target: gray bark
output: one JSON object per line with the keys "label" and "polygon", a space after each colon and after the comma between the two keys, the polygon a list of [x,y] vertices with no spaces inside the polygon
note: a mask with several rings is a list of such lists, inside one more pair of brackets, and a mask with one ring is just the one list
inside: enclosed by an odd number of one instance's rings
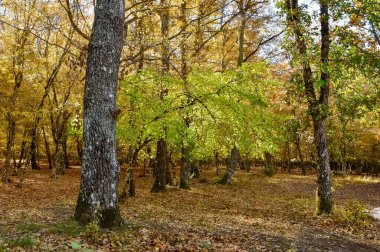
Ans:
{"label": "gray bark", "polygon": [[299,9],[298,0],[286,0],[288,26],[291,26],[295,36],[296,44],[298,53],[306,58],[302,61],[303,79],[308,106],[314,125],[314,140],[317,151],[318,166],[317,175],[317,214],[330,213],[332,209],[333,203],[331,184],[331,173],[328,150],[325,124],[328,113],[329,83],[329,74],[328,70],[330,41],[329,40],[329,13],[328,0],[320,0],[321,44],[321,55],[320,61],[322,68],[320,80],[323,84],[319,89],[319,95],[318,99],[310,62],[307,58],[307,46],[303,37],[301,27],[301,21],[299,15]]}
{"label": "gray bark", "polygon": [[224,184],[232,184],[232,179],[234,172],[236,169],[238,165],[239,161],[239,152],[236,146],[234,146],[231,151],[229,160],[228,161],[227,166],[227,170],[224,176],[219,182],[219,183]]}
{"label": "gray bark", "polygon": [[88,49],[87,67],[84,100],[84,144],[82,172],[80,189],[75,212],[75,219],[82,223],[94,221],[103,227],[111,227],[121,224],[121,218],[118,203],[118,196],[117,192],[120,169],[116,156],[116,120],[120,110],[116,105],[116,95],[120,58],[123,45],[123,30],[125,18],[125,4],[123,0],[98,0],[96,3],[93,29]]}

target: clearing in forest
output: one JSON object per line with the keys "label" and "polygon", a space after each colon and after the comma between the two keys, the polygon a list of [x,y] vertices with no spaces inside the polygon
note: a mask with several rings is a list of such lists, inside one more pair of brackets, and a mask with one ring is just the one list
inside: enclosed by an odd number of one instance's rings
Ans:
{"label": "clearing in forest", "polygon": [[[215,183],[218,178],[213,170],[204,170],[199,179],[191,179],[191,191],[170,187],[163,193],[149,193],[153,177],[136,177],[137,196],[128,199],[126,204],[120,206],[125,223],[122,227],[109,231],[101,230],[95,223],[84,227],[78,226],[72,219],[79,187],[80,169],[74,168],[67,170],[65,175],[55,179],[49,179],[49,169],[29,172],[22,189],[15,189],[15,183],[0,184],[0,251],[6,251],[10,248],[14,251],[206,251],[380,251],[380,223],[372,220],[364,213],[365,208],[380,207],[380,187],[379,178],[366,178],[358,176],[334,177],[333,184],[335,199],[334,213],[330,216],[316,217],[315,212],[315,174],[306,176],[295,173],[278,173],[273,177],[265,177],[261,169],[256,167],[251,173],[238,171],[232,185],[225,186]],[[126,173],[122,171],[122,182]]]}

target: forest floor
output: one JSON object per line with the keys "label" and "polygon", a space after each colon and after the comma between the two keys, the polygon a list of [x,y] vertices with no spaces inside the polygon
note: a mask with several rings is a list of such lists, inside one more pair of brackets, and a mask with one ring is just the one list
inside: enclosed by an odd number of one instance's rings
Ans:
{"label": "forest floor", "polygon": [[149,193],[152,182],[152,177],[136,177],[136,197],[128,199],[126,204],[120,207],[125,223],[122,227],[112,230],[100,230],[96,225],[78,226],[72,218],[79,188],[80,168],[68,169],[65,174],[54,180],[49,177],[49,170],[29,171],[22,190],[15,188],[16,178],[12,176],[13,182],[8,184],[0,184],[0,251],[184,251],[345,251],[380,251],[380,222],[372,220],[363,211],[380,206],[380,178],[365,178],[361,176],[333,177],[335,204],[334,213],[328,216],[315,216],[315,199],[316,177],[314,173],[304,177],[295,171],[291,173],[279,172],[274,177],[265,177],[261,169],[256,167],[252,172],[237,171],[233,185],[225,186],[215,183],[218,179],[214,171],[206,170],[201,173],[201,178],[191,180],[191,191],[170,187],[163,193]]}

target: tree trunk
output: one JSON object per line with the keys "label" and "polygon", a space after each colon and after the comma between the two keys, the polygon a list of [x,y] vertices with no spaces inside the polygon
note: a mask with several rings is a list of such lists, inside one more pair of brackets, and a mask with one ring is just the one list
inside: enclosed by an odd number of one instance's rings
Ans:
{"label": "tree trunk", "polygon": [[34,130],[33,128],[32,137],[30,151],[31,164],[31,168],[34,170],[38,170],[41,168],[38,166],[36,154],[37,145],[37,141],[38,129],[36,124]]}
{"label": "tree trunk", "polygon": [[216,175],[219,176],[220,174],[220,163],[219,156],[218,152],[215,152],[215,161],[216,171]]}
{"label": "tree trunk", "polygon": [[[151,192],[157,192],[164,191],[166,187],[167,180],[166,176],[167,168],[167,145],[165,137],[161,137],[157,143],[156,160],[153,173],[154,177],[154,183]],[[169,73],[170,64],[169,59],[170,55],[169,40],[169,5],[168,0],[161,0],[160,4],[161,12],[160,10],[161,32],[162,45],[161,48],[161,53],[162,61],[161,72],[162,76],[170,74]],[[168,90],[163,84],[164,81],[162,81],[159,91],[159,98],[162,102],[167,94]],[[165,127],[163,131],[166,131]]]}
{"label": "tree trunk", "polygon": [[[317,88],[314,84],[314,78],[310,62],[307,56],[307,46],[303,37],[303,33],[301,29],[302,25],[300,15],[300,8],[298,4],[298,0],[286,0],[288,26],[291,26],[295,37],[298,54],[306,58],[301,61],[303,73],[303,82],[305,89],[305,93],[308,103],[308,107],[314,123],[314,140],[317,151],[318,167],[317,172],[318,176],[317,179],[318,183],[317,190],[317,213],[319,214],[331,212],[333,204],[331,185],[331,174],[329,156],[327,144],[325,122],[328,115],[329,85],[329,74],[328,70],[329,62],[329,50],[330,46],[329,35],[329,12],[328,0],[320,0],[321,43],[320,62],[321,66],[320,83]],[[317,92],[320,95],[317,97]]]}
{"label": "tree trunk", "polygon": [[224,176],[220,181],[219,183],[224,184],[232,184],[232,179],[234,172],[235,171],[239,161],[238,158],[239,158],[239,154],[238,150],[236,146],[234,146],[231,151],[230,157],[228,162],[227,165],[227,170]]}
{"label": "tree trunk", "polygon": [[299,134],[298,133],[297,138],[295,143],[296,147],[296,151],[297,150],[300,162],[302,173],[305,177],[306,174],[306,168],[304,164],[304,161],[301,149],[301,135]]}
{"label": "tree trunk", "polygon": [[325,213],[330,213],[332,209],[332,201],[331,178],[331,174],[329,156],[327,145],[326,131],[325,124],[325,120],[318,120],[313,118],[314,124],[314,136],[315,144],[317,149],[318,161],[318,175],[317,200],[318,214]]}
{"label": "tree trunk", "polygon": [[123,30],[125,18],[125,4],[123,0],[97,0],[95,7],[95,14],[92,34],[88,49],[88,53],[84,100],[84,142],[83,163],[80,189],[75,212],[75,219],[84,224],[95,220],[101,227],[110,227],[122,224],[118,203],[118,187],[120,168],[116,156],[116,121],[120,111],[116,104],[116,93],[121,52],[123,45]]}
{"label": "tree trunk", "polygon": [[134,172],[137,165],[137,160],[140,149],[135,149],[132,154],[130,159],[128,163],[127,173],[125,183],[121,194],[119,198],[121,203],[125,203],[127,198],[129,197],[133,197],[136,195],[135,184],[135,176]]}
{"label": "tree trunk", "polygon": [[10,173],[11,163],[13,148],[14,144],[15,130],[15,123],[10,113],[9,112],[7,116],[8,122],[7,138],[6,151],[6,155],[5,166],[2,178],[2,181],[6,183],[11,181],[10,180],[9,177]]}
{"label": "tree trunk", "polygon": [[157,145],[156,160],[153,167],[154,183],[151,192],[158,192],[165,191],[166,187],[166,171],[167,163],[166,165],[167,159],[166,157],[167,153],[167,148],[166,141],[162,138],[158,140]]}
{"label": "tree trunk", "polygon": [[[18,94],[23,78],[23,73],[21,72],[16,72],[14,75],[14,80],[15,84],[14,84],[12,96],[10,98],[9,102],[9,106],[10,106],[6,115],[6,118],[8,123],[7,132],[6,150],[5,159],[5,164],[4,171],[2,175],[2,181],[6,183],[10,181],[9,178],[11,163],[13,149],[14,145],[15,131],[15,125],[16,125],[13,113],[14,113],[16,106],[16,102]],[[17,56],[16,59],[21,60]],[[19,57],[22,58],[24,57]]]}
{"label": "tree trunk", "polygon": [[[238,47],[237,68],[241,67],[243,63],[244,53],[245,28],[246,18],[246,11],[244,6],[244,2],[245,1],[241,0],[238,3],[239,10],[240,16],[240,20],[238,41],[239,49]],[[232,182],[232,177],[234,173],[234,172],[239,164],[239,159],[240,155],[239,151],[236,146],[235,144],[232,150],[231,149],[231,154],[230,159],[227,166],[227,171],[223,178],[221,179],[220,183],[225,184],[231,184]]]}
{"label": "tree trunk", "polygon": [[83,142],[81,137],[77,136],[76,137],[76,147],[78,162],[79,165],[82,165],[83,151]]}
{"label": "tree trunk", "polygon": [[51,154],[50,149],[50,145],[46,134],[45,127],[42,128],[42,129],[44,140],[45,146],[45,150],[48,161],[49,167],[49,169],[52,169],[53,167]]}
{"label": "tree trunk", "polygon": [[69,159],[67,147],[68,140],[67,127],[67,123],[65,123],[64,132],[61,134],[63,134],[62,144],[63,157],[64,163],[64,169],[69,169],[70,167],[69,163]]}
{"label": "tree trunk", "polygon": [[[187,25],[186,6],[186,0],[183,0],[181,4],[181,10],[180,14],[181,28],[183,32],[180,43],[181,55],[181,77],[184,83],[185,87],[185,92],[188,93],[188,83],[187,79],[188,75],[187,57],[186,34],[185,30]],[[183,141],[181,149],[181,155],[180,178],[180,182],[179,187],[183,189],[190,189],[189,181],[190,173],[190,146]],[[187,111],[184,117],[185,128],[184,138],[187,139],[187,131],[190,125],[190,119]],[[189,104],[189,98],[187,98],[185,103]]]}
{"label": "tree trunk", "polygon": [[181,160],[180,175],[180,188],[185,189],[190,189],[189,181],[190,173],[190,161],[188,157],[189,157],[189,146],[182,146],[181,152],[182,154]]}
{"label": "tree trunk", "polygon": [[20,148],[20,153],[18,162],[16,167],[15,168],[15,175],[19,174],[18,173],[19,168],[20,169],[22,165],[22,161],[24,158],[26,153],[25,152],[26,145],[27,141],[26,140],[27,134],[27,130],[25,127],[23,134],[23,138]]}

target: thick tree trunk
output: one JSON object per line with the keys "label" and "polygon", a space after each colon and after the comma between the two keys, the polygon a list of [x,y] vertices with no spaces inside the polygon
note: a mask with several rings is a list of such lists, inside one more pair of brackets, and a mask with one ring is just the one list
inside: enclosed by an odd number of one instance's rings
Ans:
{"label": "thick tree trunk", "polygon": [[95,7],[95,16],[92,34],[88,49],[87,67],[84,100],[84,142],[83,163],[80,189],[75,212],[75,219],[82,223],[94,221],[103,227],[111,227],[121,224],[121,218],[118,203],[118,195],[117,191],[120,171],[116,156],[116,120],[120,110],[116,105],[116,97],[118,74],[121,52],[123,45],[123,31],[125,16],[125,5],[123,0],[97,0]]}
{"label": "thick tree trunk", "polygon": [[167,151],[167,147],[165,139],[160,139],[158,140],[157,145],[156,160],[153,167],[154,183],[151,192],[158,192],[165,191],[166,187],[166,177],[167,157],[166,159]]}
{"label": "thick tree trunk", "polygon": [[238,150],[236,146],[234,146],[231,151],[230,157],[228,162],[227,165],[227,170],[224,176],[220,181],[219,183],[224,184],[232,184],[232,179],[234,172],[235,171],[239,161],[239,154]]}

